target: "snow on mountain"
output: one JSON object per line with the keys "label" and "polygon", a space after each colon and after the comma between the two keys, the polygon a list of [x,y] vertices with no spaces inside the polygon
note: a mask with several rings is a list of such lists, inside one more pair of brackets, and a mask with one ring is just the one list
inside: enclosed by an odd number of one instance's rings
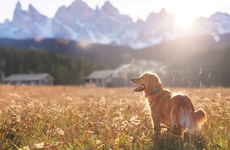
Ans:
{"label": "snow on mountain", "polygon": [[138,49],[158,44],[178,38],[182,36],[186,36],[191,34],[195,34],[199,35],[206,34],[212,35],[217,42],[220,40],[220,35],[227,33],[230,33],[230,15],[218,12],[213,15],[209,18],[199,18],[195,20],[195,27],[191,30],[186,31],[178,29],[174,27],[174,16],[167,13],[165,9],[163,9],[158,13],[152,12],[148,17],[146,21],[138,20],[137,22],[133,22],[129,16],[121,14],[118,9],[114,7],[108,0],[101,8],[98,7],[94,10],[89,7],[86,3],[81,0],[75,0],[69,7],[63,6],[58,9],[54,18],[49,18],[41,14],[30,4],[28,11],[22,10],[20,2],[17,3],[13,16],[13,21],[6,20],[3,24],[0,24],[0,38],[26,39],[29,38],[56,38],[81,41],[91,43],[111,44],[120,45],[126,45]]}
{"label": "snow on mountain", "polygon": [[42,15],[31,5],[29,5],[29,10],[27,11],[22,10],[21,8],[21,4],[18,2],[15,9],[12,22],[11,22],[8,20],[5,21],[3,25],[0,29],[0,37],[3,38],[23,39],[30,38],[35,38],[39,37],[42,38],[53,37],[50,32],[51,31],[49,27],[47,27],[50,21],[49,20],[46,16]]}
{"label": "snow on mountain", "polygon": [[229,33],[230,31],[230,16],[229,14],[217,12],[218,13],[216,13],[209,18],[208,24],[214,29],[216,28],[216,34],[222,34]]}
{"label": "snow on mountain", "polygon": [[[2,27],[6,27],[9,26],[10,22],[9,19],[6,19],[2,25],[1,23]],[[0,27],[1,27],[1,26],[0,25]]]}
{"label": "snow on mountain", "polygon": [[230,15],[226,13],[222,13],[218,12],[214,14],[209,18],[199,18],[195,20],[196,27],[195,32],[199,33],[200,34],[208,34],[213,36],[216,42],[218,42],[220,39],[220,35],[228,33],[230,33]]}

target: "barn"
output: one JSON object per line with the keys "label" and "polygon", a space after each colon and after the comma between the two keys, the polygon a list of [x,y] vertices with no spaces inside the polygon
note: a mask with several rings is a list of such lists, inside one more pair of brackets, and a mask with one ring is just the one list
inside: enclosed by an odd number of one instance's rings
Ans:
{"label": "barn", "polygon": [[85,82],[85,83],[87,86],[92,85],[98,87],[106,87],[111,86],[111,81],[112,75],[114,71],[115,70],[98,70],[96,71],[95,71],[88,76],[86,77]]}
{"label": "barn", "polygon": [[4,84],[11,85],[53,85],[54,78],[50,75],[47,73],[32,74],[34,73],[30,74],[14,74],[7,77],[3,79],[4,83]]}

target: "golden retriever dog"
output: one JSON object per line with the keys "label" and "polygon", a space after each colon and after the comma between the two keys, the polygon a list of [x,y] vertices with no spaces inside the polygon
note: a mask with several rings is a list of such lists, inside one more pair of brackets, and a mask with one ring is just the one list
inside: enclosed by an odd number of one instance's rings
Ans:
{"label": "golden retriever dog", "polygon": [[205,112],[201,109],[195,110],[192,102],[189,97],[183,94],[174,94],[169,91],[164,89],[162,85],[160,80],[156,74],[150,72],[146,72],[139,77],[131,79],[132,83],[139,86],[135,88],[134,92],[139,92],[143,91],[145,97],[148,101],[151,113],[151,117],[153,122],[154,132],[159,136],[161,133],[162,124],[168,126],[171,131],[175,134],[183,137],[184,132],[187,128],[191,134],[195,135],[197,130],[201,127],[204,122],[205,122],[206,118]]}

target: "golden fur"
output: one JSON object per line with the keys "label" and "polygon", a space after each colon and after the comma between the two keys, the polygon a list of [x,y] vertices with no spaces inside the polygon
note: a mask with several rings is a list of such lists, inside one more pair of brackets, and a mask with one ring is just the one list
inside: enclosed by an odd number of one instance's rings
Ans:
{"label": "golden fur", "polygon": [[[142,85],[140,87],[135,89],[137,93],[143,91],[146,99],[147,99],[149,104],[151,113],[151,117],[153,121],[154,129],[155,133],[159,135],[161,130],[161,124],[168,126],[173,133],[179,135],[183,137],[183,134],[186,129],[192,134],[195,134],[196,132],[206,119],[205,112],[201,109],[197,109],[199,110],[195,111],[192,102],[189,97],[183,94],[174,94],[172,93],[168,90],[163,89],[163,87],[160,80],[157,75],[153,73],[148,72],[143,74],[138,78],[135,78],[131,80],[133,84],[140,85]],[[154,91],[157,87],[158,91],[154,93]]]}

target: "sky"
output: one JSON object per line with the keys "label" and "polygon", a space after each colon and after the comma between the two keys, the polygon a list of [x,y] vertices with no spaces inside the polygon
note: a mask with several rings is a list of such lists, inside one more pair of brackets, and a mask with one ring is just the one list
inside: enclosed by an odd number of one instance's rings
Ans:
{"label": "sky", "polygon": [[[230,0],[110,0],[110,3],[119,10],[120,13],[128,15],[135,21],[138,19],[146,20],[150,12],[154,12],[159,13],[162,8],[165,8],[169,14],[174,14],[178,19],[178,23],[185,24],[190,22],[194,19],[200,17],[209,17],[216,12],[230,13]],[[16,5],[18,1],[21,3],[23,10],[28,10],[29,4],[32,4],[41,14],[45,15],[50,18],[54,17],[56,12],[59,7],[64,5],[69,6],[74,0],[0,0],[0,23],[3,23],[5,19],[9,19],[11,21],[13,17],[13,13]],[[100,7],[108,0],[82,0],[87,3],[89,7],[95,9],[97,5]]]}

